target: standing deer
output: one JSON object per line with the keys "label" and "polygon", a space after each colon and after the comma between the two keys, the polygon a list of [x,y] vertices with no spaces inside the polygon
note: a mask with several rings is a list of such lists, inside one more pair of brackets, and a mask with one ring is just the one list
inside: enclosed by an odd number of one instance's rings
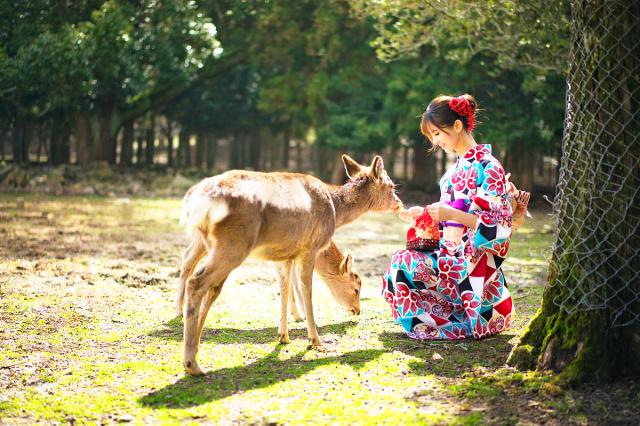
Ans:
{"label": "standing deer", "polygon": [[[388,211],[402,209],[402,203],[396,195],[394,185],[384,169],[382,158],[375,155],[370,167],[363,166],[344,154],[342,159],[350,181],[341,186],[329,185],[312,176],[293,173],[269,173],[235,170],[202,180],[188,191],[183,201],[183,214],[181,220],[191,231],[193,238],[183,257],[181,276],[186,278],[184,320],[184,367],[189,375],[203,375],[196,359],[202,328],[211,305],[219,295],[227,276],[250,255],[277,262],[281,288],[281,318],[279,326],[279,342],[288,343],[287,308],[291,290],[290,279],[295,264],[295,273],[300,284],[310,347],[319,350],[324,350],[318,334],[312,308],[312,276],[317,255],[329,245],[336,228],[354,220],[367,211]],[[206,253],[203,265],[191,276],[191,271],[203,251]]]}

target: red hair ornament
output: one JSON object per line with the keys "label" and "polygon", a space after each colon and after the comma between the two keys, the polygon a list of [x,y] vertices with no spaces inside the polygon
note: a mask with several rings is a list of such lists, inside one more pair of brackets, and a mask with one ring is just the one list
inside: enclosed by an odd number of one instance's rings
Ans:
{"label": "red hair ornament", "polygon": [[461,96],[451,99],[448,104],[450,109],[455,112],[462,117],[467,117],[467,127],[469,132],[473,131],[474,125],[474,118],[473,109],[469,101],[465,97]]}

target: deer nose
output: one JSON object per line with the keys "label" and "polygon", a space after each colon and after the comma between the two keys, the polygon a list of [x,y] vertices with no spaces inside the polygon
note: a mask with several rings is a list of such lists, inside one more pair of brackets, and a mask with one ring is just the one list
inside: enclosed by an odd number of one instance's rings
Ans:
{"label": "deer nose", "polygon": [[351,312],[355,315],[360,315],[360,308],[355,308],[351,309]]}

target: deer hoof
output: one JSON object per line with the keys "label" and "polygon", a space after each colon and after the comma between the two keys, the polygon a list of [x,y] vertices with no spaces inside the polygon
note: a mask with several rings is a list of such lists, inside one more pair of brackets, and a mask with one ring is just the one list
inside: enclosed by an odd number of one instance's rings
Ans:
{"label": "deer hoof", "polygon": [[289,344],[290,342],[290,340],[288,334],[283,333],[279,333],[278,338],[278,339],[281,344]]}
{"label": "deer hoof", "polygon": [[293,315],[294,321],[298,322],[306,320],[305,319],[305,317],[298,315]]}
{"label": "deer hoof", "polygon": [[321,343],[313,344],[313,343],[308,346],[307,347],[308,350],[314,350],[320,352],[327,352],[327,348],[325,348]]}
{"label": "deer hoof", "polygon": [[204,375],[204,372],[203,372],[195,361],[190,361],[192,362],[186,362],[185,365],[185,370],[188,375],[195,376],[200,376]]}

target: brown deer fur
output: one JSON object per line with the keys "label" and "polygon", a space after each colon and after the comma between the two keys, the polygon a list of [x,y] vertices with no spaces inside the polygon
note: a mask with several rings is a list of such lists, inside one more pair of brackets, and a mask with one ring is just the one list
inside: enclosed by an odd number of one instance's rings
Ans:
{"label": "brown deer fur", "polygon": [[[345,154],[343,160],[349,180],[344,186],[328,185],[309,175],[290,173],[265,173],[234,170],[203,180],[188,191],[183,201],[183,221],[192,232],[192,241],[183,258],[180,278],[185,280],[184,339],[184,367],[190,375],[202,374],[196,359],[202,327],[212,303],[216,300],[229,273],[238,266],[250,255],[277,262],[281,288],[281,318],[279,326],[279,339],[283,344],[289,341],[287,326],[287,305],[291,292],[290,278],[295,266],[296,276],[300,284],[311,348],[323,349],[317,330],[312,307],[312,276],[317,255],[329,245],[336,227],[352,221],[367,211],[388,211],[402,208],[402,203],[395,194],[394,185],[384,169],[381,157],[376,156],[369,167],[360,165]],[[193,269],[202,255],[204,259],[203,265],[193,274]]]}

